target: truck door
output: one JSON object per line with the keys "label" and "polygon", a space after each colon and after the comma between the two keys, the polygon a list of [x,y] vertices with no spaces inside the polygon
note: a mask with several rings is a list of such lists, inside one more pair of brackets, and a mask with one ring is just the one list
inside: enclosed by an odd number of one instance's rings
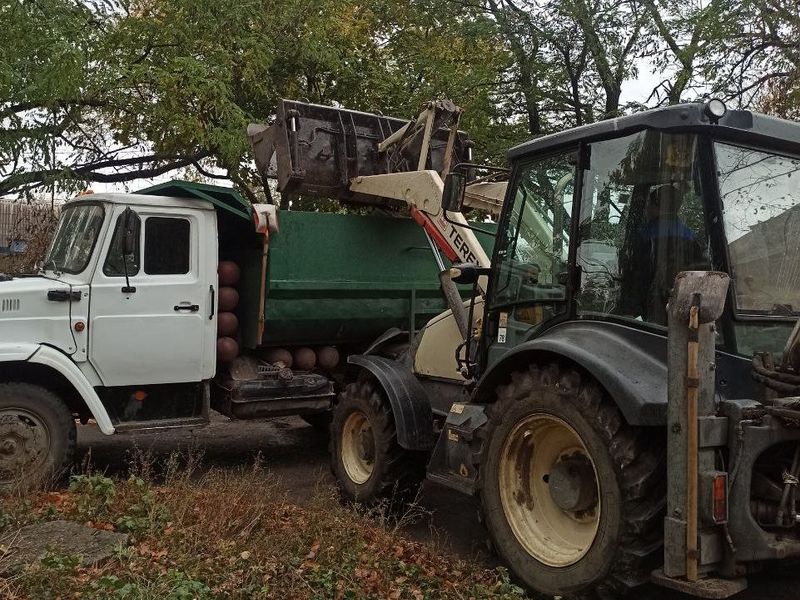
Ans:
{"label": "truck door", "polygon": [[[209,378],[214,374],[215,324],[212,287],[216,289],[216,240],[213,211],[155,207],[136,207],[134,223],[136,244],[133,255],[123,261],[125,206],[116,206],[111,236],[106,236],[102,255],[91,285],[89,357],[105,386],[117,386],[196,382]],[[127,268],[129,285],[124,281]]]}

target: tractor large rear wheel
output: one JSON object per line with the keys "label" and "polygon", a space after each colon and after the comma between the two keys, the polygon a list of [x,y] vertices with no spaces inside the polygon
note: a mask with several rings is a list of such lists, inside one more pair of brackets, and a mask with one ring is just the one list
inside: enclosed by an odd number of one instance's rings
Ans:
{"label": "tractor large rear wheel", "polygon": [[0,493],[29,488],[48,483],[60,476],[72,460],[76,443],[76,428],[72,414],[58,396],[43,387],[27,383],[8,383],[0,385]]}
{"label": "tractor large rear wheel", "polygon": [[660,553],[664,498],[663,446],[658,437],[628,426],[616,406],[605,398],[596,383],[575,370],[554,364],[514,373],[510,383],[498,389],[497,402],[492,405],[480,465],[481,500],[487,526],[495,549],[515,574],[528,588],[549,596],[572,596],[597,588],[616,593],[645,582]]}
{"label": "tractor large rear wheel", "polygon": [[333,410],[331,429],[331,466],[344,499],[370,505],[386,504],[388,508],[397,508],[414,499],[425,474],[426,453],[404,449],[399,445],[393,415],[388,401],[375,381],[369,378],[363,378],[346,386]]}

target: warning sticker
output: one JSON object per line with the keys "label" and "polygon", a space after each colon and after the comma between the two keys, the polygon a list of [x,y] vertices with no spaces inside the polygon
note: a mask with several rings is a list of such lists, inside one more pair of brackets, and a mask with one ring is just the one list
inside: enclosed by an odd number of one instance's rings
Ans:
{"label": "warning sticker", "polygon": [[502,344],[506,342],[506,336],[508,320],[508,312],[501,312],[499,316],[499,326],[498,331],[497,342]]}

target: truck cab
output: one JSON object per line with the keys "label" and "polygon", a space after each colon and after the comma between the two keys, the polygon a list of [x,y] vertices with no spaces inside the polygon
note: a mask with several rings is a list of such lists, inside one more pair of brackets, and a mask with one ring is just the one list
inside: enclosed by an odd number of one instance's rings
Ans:
{"label": "truck cab", "polygon": [[21,472],[52,471],[67,463],[74,445],[73,413],[85,421],[93,418],[104,433],[145,424],[198,424],[207,420],[207,402],[198,390],[215,375],[217,256],[217,220],[212,202],[142,194],[93,194],[65,203],[51,246],[37,275],[6,277],[0,284],[0,370],[5,381],[0,412],[0,453],[4,481]]}
{"label": "truck cab", "polygon": [[[67,203],[38,282],[47,288],[57,281],[71,290],[63,302],[48,300],[48,313],[66,313],[63,325],[75,347],[57,346],[62,351],[70,354],[83,373],[98,386],[109,388],[138,385],[145,381],[151,384],[178,384],[208,380],[214,375],[216,330],[214,296],[217,285],[217,222],[213,206],[209,202],[145,195],[115,195],[109,193]],[[131,254],[125,254],[125,237],[131,235]],[[53,344],[44,337],[39,343]]]}

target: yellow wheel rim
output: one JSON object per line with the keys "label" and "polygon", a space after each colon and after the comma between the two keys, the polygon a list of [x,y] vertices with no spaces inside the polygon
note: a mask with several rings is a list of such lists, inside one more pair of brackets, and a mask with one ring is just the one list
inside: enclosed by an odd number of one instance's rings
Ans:
{"label": "yellow wheel rim", "polygon": [[341,450],[341,456],[344,468],[349,478],[358,485],[364,484],[371,476],[374,470],[375,448],[375,441],[371,425],[366,415],[358,410],[348,416],[343,426]]}
{"label": "yellow wheel rim", "polygon": [[576,431],[562,419],[546,413],[536,413],[523,418],[507,435],[501,452],[499,470],[499,486],[501,502],[506,519],[516,539],[530,555],[543,564],[553,567],[565,567],[576,563],[588,552],[598,532],[601,509],[599,487],[594,463]]}

